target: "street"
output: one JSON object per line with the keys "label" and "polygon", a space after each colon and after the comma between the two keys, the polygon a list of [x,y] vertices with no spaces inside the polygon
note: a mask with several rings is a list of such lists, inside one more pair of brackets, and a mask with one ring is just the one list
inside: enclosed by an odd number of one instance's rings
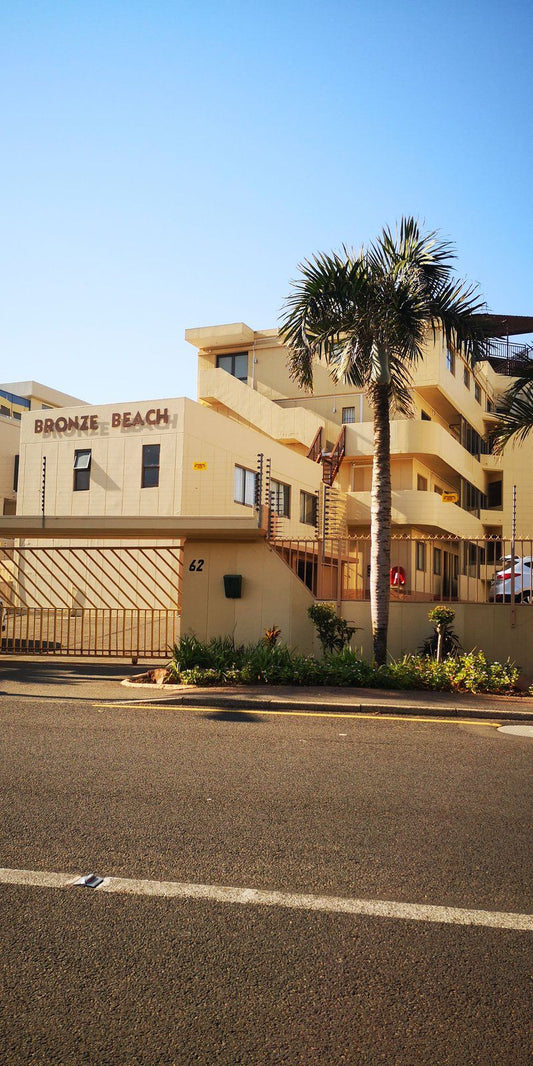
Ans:
{"label": "street", "polygon": [[[10,695],[2,702],[2,866],[9,870],[82,874],[300,895],[405,903],[405,918],[318,911],[297,900],[294,906],[200,898],[149,896],[133,892],[2,884],[4,1063],[245,1064],[249,1066],[398,1063],[524,1064],[530,1061],[531,932],[499,927],[499,915],[533,913],[530,858],[531,738],[500,734],[493,725],[359,719],[341,715],[251,713]],[[484,911],[494,916],[494,927],[417,919],[408,909],[413,904]]]}

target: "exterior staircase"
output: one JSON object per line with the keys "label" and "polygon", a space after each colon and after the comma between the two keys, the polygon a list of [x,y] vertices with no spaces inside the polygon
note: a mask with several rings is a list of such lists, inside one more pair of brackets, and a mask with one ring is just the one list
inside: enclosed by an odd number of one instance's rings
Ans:
{"label": "exterior staircase", "polygon": [[336,477],[345,454],[345,443],[346,429],[344,425],[331,452],[322,448],[322,428],[319,428],[315,436],[307,454],[307,458],[322,464],[322,480],[325,485],[332,486]]}

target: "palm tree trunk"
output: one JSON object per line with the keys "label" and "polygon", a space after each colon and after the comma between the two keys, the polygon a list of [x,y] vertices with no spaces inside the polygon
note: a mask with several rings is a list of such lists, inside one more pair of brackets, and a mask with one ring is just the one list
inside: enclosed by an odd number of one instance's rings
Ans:
{"label": "palm tree trunk", "polygon": [[370,595],[374,658],[378,665],[386,663],[390,589],[390,549],[391,503],[390,446],[390,419],[389,415],[390,395],[390,387],[386,384],[375,384],[372,390],[374,436],[374,453],[372,475],[371,506],[371,548]]}

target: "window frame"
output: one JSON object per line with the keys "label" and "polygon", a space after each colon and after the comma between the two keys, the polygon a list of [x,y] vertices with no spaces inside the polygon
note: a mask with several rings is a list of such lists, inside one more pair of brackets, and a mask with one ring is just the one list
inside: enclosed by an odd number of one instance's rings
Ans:
{"label": "window frame", "polygon": [[463,381],[466,388],[470,391],[471,385],[471,376],[469,368],[465,364],[463,367]]}
{"label": "window frame", "polygon": [[[149,487],[152,488],[159,487],[160,463],[160,450],[161,446],[158,442],[157,444],[146,444],[142,446],[141,481],[141,489]],[[157,462],[150,462],[146,461],[148,449],[157,449]],[[155,481],[149,481],[152,475],[148,475],[148,471],[157,471],[157,477]]]}
{"label": "window frame", "polygon": [[419,572],[426,572],[426,541],[415,541],[416,549],[416,570]]}
{"label": "window frame", "polygon": [[446,366],[450,373],[455,377],[455,353],[450,350],[452,349],[448,348],[446,350]]}
{"label": "window frame", "polygon": [[[216,368],[224,370],[224,372],[228,373],[242,383],[247,384],[248,380],[248,374],[249,354],[248,350],[243,352],[223,353],[216,356]],[[235,360],[242,357],[246,357],[246,376],[243,377],[235,373]],[[221,366],[220,360],[226,360],[231,358],[231,370],[228,370],[227,367]]]}
{"label": "window frame", "polygon": [[421,491],[428,492],[428,478],[421,474],[417,472],[417,491]]}
{"label": "window frame", "polygon": [[[90,479],[92,459],[92,449],[75,449],[73,468],[73,491],[89,491],[90,487]],[[80,462],[84,457],[88,457],[86,463]]]}
{"label": "window frame", "polygon": [[[234,465],[234,502],[240,505],[254,507],[256,503],[257,477],[257,472],[238,464]],[[242,491],[238,491],[237,484],[238,476],[242,483]],[[242,473],[242,479],[239,477]]]}
{"label": "window frame", "polygon": [[[356,420],[355,417],[355,406],[348,406],[346,407],[342,407],[342,418],[341,420],[343,425],[354,424]],[[353,415],[353,417],[347,417],[347,412],[351,412]]]}
{"label": "window frame", "polygon": [[[270,484],[270,509],[279,517],[283,517],[290,518],[291,500],[291,486],[271,477]],[[277,498],[274,506],[273,494],[276,493]],[[281,498],[281,510],[278,506]]]}
{"label": "window frame", "polygon": [[482,403],[482,392],[481,387],[478,382],[474,379],[474,397],[476,402],[481,405]]}
{"label": "window frame", "polygon": [[[301,524],[310,525],[316,529],[318,512],[318,499],[316,494],[308,492],[304,490],[300,490],[300,520]],[[308,504],[312,514],[308,517]]]}

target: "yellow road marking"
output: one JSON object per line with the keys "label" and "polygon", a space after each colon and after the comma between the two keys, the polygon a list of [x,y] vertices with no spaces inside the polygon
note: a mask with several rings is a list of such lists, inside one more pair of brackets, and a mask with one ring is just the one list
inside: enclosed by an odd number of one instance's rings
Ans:
{"label": "yellow road marking", "polygon": [[[417,722],[431,724],[478,725],[499,728],[503,721],[492,721],[474,718],[468,719],[428,717],[413,715],[393,715],[379,711],[368,713],[354,711],[350,713],[309,711],[299,711],[268,709],[251,707],[243,708],[220,707],[220,713],[227,711],[238,714],[242,713],[259,715],[334,718],[338,720],[359,719],[386,721],[398,721]],[[185,706],[181,704],[171,704],[162,699],[150,701],[130,701],[95,703],[95,707],[100,709],[133,708],[146,709],[163,704],[177,711],[192,713],[203,713],[217,709],[209,706]]]}

